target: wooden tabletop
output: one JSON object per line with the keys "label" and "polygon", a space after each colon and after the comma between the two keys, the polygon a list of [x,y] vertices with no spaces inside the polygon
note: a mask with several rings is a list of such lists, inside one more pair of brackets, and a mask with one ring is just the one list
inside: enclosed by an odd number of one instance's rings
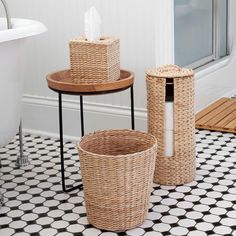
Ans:
{"label": "wooden tabletop", "polygon": [[119,79],[115,81],[111,81],[97,84],[78,84],[73,82],[71,76],[70,70],[63,70],[53,73],[49,74],[46,78],[47,78],[48,87],[53,90],[57,92],[72,94],[87,95],[103,94],[107,93],[111,93],[124,90],[132,86],[134,82],[134,75],[133,73],[129,71],[123,70],[120,71],[120,77]]}

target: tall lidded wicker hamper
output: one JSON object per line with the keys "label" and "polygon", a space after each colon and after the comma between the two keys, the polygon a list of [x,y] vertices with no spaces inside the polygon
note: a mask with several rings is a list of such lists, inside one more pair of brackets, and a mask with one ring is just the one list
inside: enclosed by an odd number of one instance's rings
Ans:
{"label": "tall lidded wicker hamper", "polygon": [[[167,65],[154,69],[148,69],[146,74],[147,94],[148,122],[148,132],[156,137],[158,146],[154,177],[154,182],[165,185],[179,185],[193,181],[195,177],[195,171],[196,167],[195,160],[195,126],[194,103],[194,79],[193,81],[194,74],[192,70],[181,68],[175,65]],[[167,119],[165,109],[166,109],[167,87],[168,83],[172,83],[173,103],[173,156],[166,156],[166,138],[165,140],[166,131],[165,127]]]}
{"label": "tall lidded wicker hamper", "polygon": [[128,130],[109,130],[105,131],[100,131],[84,136],[78,146],[81,171],[84,189],[85,199],[88,221],[97,228],[114,231],[122,231],[133,228],[143,223],[147,215],[155,165],[156,151],[156,138],[149,134],[143,132]]}

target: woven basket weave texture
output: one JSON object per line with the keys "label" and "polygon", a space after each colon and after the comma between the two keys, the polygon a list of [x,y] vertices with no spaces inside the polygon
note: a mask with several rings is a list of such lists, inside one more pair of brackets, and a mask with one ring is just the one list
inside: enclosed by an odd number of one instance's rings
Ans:
{"label": "woven basket weave texture", "polygon": [[127,229],[133,228],[143,223],[147,215],[149,200],[152,184],[155,165],[156,149],[156,140],[154,136],[143,132],[127,130],[109,130],[107,131],[100,131],[84,136],[78,146],[79,155],[81,166],[81,172],[83,181],[88,221],[93,225],[98,228],[114,231],[123,231]]}
{"label": "woven basket weave texture", "polygon": [[[157,139],[158,146],[154,178],[154,182],[166,185],[179,185],[193,181],[195,177],[195,127],[194,104],[194,88],[193,71],[189,69],[183,69],[174,65],[169,65],[154,69],[147,70],[146,82],[147,86],[147,98],[148,120],[148,132],[154,135]],[[172,78],[174,85],[174,157],[165,157],[165,108],[166,86],[166,78]]]}
{"label": "woven basket weave texture", "polygon": [[100,40],[95,42],[90,42],[82,38],[75,39],[70,41],[70,53],[71,75],[73,83],[88,84],[93,84],[106,82],[120,79],[120,56],[119,39],[111,37],[105,37]]}

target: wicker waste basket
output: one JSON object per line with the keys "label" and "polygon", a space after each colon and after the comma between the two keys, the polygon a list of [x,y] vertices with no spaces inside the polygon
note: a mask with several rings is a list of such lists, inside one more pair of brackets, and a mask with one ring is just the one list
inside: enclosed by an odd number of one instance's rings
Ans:
{"label": "wicker waste basket", "polygon": [[104,37],[99,40],[94,42],[88,42],[85,38],[81,38],[75,39],[70,41],[70,53],[71,75],[73,83],[86,84],[93,84],[106,82],[120,79],[120,54],[119,39],[111,37]]}
{"label": "wicker waste basket", "polygon": [[[186,69],[173,65],[168,65],[153,69],[149,69],[146,74],[147,92],[148,124],[148,132],[156,137],[158,146],[154,178],[154,182],[165,185],[179,185],[193,181],[195,177],[195,126],[194,103],[194,82],[193,78],[194,74],[191,69]],[[167,104],[166,102],[171,92],[167,90],[167,87],[172,88],[168,85],[172,85],[173,106],[172,110],[173,124],[173,137],[170,142],[173,142],[173,156],[166,156],[166,136],[167,132],[165,126],[168,118],[165,111]]]}
{"label": "wicker waste basket", "polygon": [[82,178],[84,187],[85,199],[88,221],[97,228],[114,231],[123,231],[127,229],[133,228],[143,223],[147,214],[155,165],[156,151],[156,140],[154,136],[143,132],[127,130],[109,130],[107,131],[100,131],[84,136],[78,146]]}

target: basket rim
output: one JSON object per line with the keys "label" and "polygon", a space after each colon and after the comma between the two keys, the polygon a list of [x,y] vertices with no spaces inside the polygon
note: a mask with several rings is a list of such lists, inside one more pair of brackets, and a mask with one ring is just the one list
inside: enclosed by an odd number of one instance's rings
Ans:
{"label": "basket rim", "polygon": [[[157,147],[157,140],[155,136],[149,133],[142,131],[126,129],[111,129],[107,130],[100,130],[87,134],[81,138],[81,139],[77,144],[77,149],[87,154],[92,155],[98,157],[110,157],[114,158],[129,157],[137,156],[137,154],[142,154],[147,152],[151,150],[150,149],[154,148],[155,150]],[[153,143],[151,144],[149,148],[142,151],[132,153],[128,154],[113,155],[103,154],[99,154],[92,152],[90,152],[82,148],[80,144],[84,141],[83,140],[98,133],[107,132],[117,132],[119,131],[139,133],[148,136],[153,139]],[[156,150],[155,151],[156,153]]]}

